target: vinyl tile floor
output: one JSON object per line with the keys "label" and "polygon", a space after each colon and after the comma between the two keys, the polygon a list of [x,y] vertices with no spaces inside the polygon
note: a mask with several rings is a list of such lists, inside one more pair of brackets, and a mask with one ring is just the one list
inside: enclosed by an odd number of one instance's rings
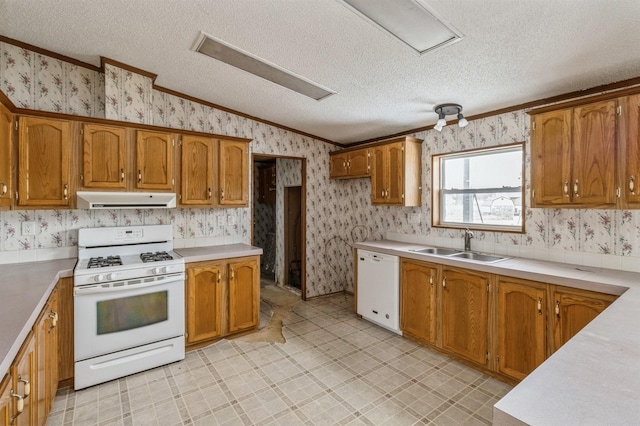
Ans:
{"label": "vinyl tile floor", "polygon": [[510,390],[510,386],[356,317],[351,296],[333,295],[299,303],[287,317],[283,331],[287,343],[249,343],[230,340],[222,340],[205,348],[187,353],[186,360],[78,391],[68,388],[59,390],[47,424],[52,425],[401,425],[423,424],[444,425],[491,425],[493,404]]}

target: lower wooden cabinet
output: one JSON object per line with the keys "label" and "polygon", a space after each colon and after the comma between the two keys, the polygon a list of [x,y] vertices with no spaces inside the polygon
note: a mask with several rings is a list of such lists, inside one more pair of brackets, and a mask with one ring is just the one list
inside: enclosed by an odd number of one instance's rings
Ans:
{"label": "lower wooden cabinet", "polygon": [[48,414],[52,407],[58,384],[58,328],[57,324],[58,316],[57,308],[58,298],[57,290],[54,290],[47,303],[41,312],[36,323],[18,353],[7,374],[0,385],[0,425],[36,425],[45,424]]}
{"label": "lower wooden cabinet", "polygon": [[553,328],[554,344],[553,351],[557,350],[610,305],[617,297],[612,295],[558,286],[554,288],[553,295]]}
{"label": "lower wooden cabinet", "polygon": [[259,301],[260,295],[259,272],[259,256],[191,263],[187,265],[186,292],[186,319],[187,345],[203,342],[238,332],[256,328],[259,323]]}
{"label": "lower wooden cabinet", "polygon": [[438,276],[438,266],[433,264],[409,259],[402,259],[400,269],[400,309],[401,315],[400,319],[402,331],[427,342],[434,343],[436,338],[436,287]]}
{"label": "lower wooden cabinet", "polygon": [[488,356],[487,343],[488,323],[489,277],[485,274],[458,268],[445,267],[442,271],[441,300],[441,314],[442,348],[453,352],[479,364],[486,365]]}
{"label": "lower wooden cabinet", "polygon": [[523,379],[546,359],[547,325],[547,284],[500,276],[497,281],[496,306],[497,371],[518,380]]}

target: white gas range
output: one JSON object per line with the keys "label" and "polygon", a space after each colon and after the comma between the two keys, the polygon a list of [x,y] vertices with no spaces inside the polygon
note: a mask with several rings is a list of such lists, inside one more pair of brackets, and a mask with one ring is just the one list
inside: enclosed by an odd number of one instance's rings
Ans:
{"label": "white gas range", "polygon": [[74,271],[74,303],[75,389],[80,389],[179,360],[184,359],[184,260],[173,250],[172,227],[168,225],[141,226],[80,229],[78,239],[78,262]]}

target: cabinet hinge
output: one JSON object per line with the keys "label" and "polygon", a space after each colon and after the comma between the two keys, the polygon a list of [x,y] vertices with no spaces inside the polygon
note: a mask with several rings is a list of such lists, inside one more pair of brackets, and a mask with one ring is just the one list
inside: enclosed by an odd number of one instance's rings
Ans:
{"label": "cabinet hinge", "polygon": [[496,357],[497,362],[499,363],[500,359],[498,354]]}
{"label": "cabinet hinge", "polygon": [[486,289],[487,287],[487,291],[489,294],[490,290],[490,284],[487,284]]}
{"label": "cabinet hinge", "polygon": [[175,179],[172,178],[172,187],[175,186]]}
{"label": "cabinet hinge", "polygon": [[621,196],[621,190],[619,186],[617,189],[616,187],[616,194],[617,198],[620,198]]}
{"label": "cabinet hinge", "polygon": [[18,130],[18,124],[19,126],[17,119],[15,122],[15,130]]}
{"label": "cabinet hinge", "polygon": [[172,146],[175,146],[175,140],[176,139],[172,138]]}
{"label": "cabinet hinge", "polygon": [[80,134],[83,135],[84,135],[84,129],[80,129]]}
{"label": "cabinet hinge", "polygon": [[83,181],[84,181],[84,176],[82,173],[80,176],[80,180]]}
{"label": "cabinet hinge", "polygon": [[621,106],[617,106],[616,110],[616,114],[617,116],[621,116],[622,114],[622,110]]}
{"label": "cabinet hinge", "polygon": [[486,360],[489,361],[490,357],[490,355],[488,351],[486,354]]}
{"label": "cabinet hinge", "polygon": [[532,124],[532,130],[535,130],[536,128],[536,124],[535,120]]}
{"label": "cabinet hinge", "polygon": [[15,191],[15,199],[18,200],[19,199],[18,192],[19,191]]}
{"label": "cabinet hinge", "polygon": [[532,192],[532,198],[536,199],[535,198],[535,189],[533,189]]}
{"label": "cabinet hinge", "polygon": [[182,196],[180,193],[178,196],[179,201],[180,200],[182,200]]}

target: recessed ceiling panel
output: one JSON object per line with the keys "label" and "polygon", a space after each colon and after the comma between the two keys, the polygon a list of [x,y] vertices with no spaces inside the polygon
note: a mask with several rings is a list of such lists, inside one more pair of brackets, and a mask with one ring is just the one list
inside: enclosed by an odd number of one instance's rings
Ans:
{"label": "recessed ceiling panel", "polygon": [[336,93],[300,76],[294,74],[274,64],[243,51],[220,40],[203,33],[201,35],[196,43],[194,50],[210,57],[247,72],[309,97],[316,100],[320,100]]}

